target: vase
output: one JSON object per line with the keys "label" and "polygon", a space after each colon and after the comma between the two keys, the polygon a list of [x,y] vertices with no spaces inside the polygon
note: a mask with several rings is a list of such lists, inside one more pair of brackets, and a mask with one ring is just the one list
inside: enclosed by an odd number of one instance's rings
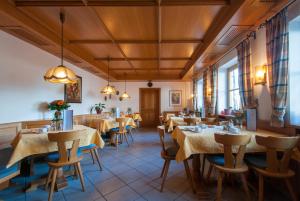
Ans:
{"label": "vase", "polygon": [[58,130],[62,130],[63,126],[62,125],[63,123],[62,112],[58,110],[56,112],[55,110],[54,117],[53,121],[55,126],[55,128],[53,129]]}

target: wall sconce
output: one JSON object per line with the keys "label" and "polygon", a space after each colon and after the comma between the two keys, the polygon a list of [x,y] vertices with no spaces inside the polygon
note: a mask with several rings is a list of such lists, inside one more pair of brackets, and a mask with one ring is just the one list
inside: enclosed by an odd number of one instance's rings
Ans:
{"label": "wall sconce", "polygon": [[211,96],[212,94],[212,89],[210,88],[208,88],[207,93],[208,96]]}
{"label": "wall sconce", "polygon": [[263,66],[259,66],[255,67],[255,82],[256,86],[258,84],[262,84],[262,85],[266,84],[266,65],[261,65]]}

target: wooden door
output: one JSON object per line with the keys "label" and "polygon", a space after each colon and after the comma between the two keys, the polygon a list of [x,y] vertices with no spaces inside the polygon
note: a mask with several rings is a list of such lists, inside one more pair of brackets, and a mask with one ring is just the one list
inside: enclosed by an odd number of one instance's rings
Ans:
{"label": "wooden door", "polygon": [[159,125],[160,104],[160,88],[140,88],[140,113],[142,118],[142,122],[141,122],[143,127],[155,127]]}

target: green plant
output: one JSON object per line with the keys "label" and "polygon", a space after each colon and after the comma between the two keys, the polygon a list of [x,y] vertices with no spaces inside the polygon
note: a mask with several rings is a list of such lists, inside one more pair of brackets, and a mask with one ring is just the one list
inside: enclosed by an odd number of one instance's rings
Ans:
{"label": "green plant", "polygon": [[114,114],[116,113],[116,108],[111,108],[111,113]]}
{"label": "green plant", "polygon": [[106,104],[100,103],[96,104],[95,105],[91,107],[90,112],[91,114],[93,111],[94,109],[97,113],[98,114],[102,112],[102,110],[106,108],[105,105]]}
{"label": "green plant", "polygon": [[128,114],[132,114],[132,108],[128,107],[127,112]]}

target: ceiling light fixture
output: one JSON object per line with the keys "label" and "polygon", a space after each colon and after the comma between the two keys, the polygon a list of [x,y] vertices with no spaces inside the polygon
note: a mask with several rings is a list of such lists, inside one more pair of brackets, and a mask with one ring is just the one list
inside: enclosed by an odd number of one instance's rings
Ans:
{"label": "ceiling light fixture", "polygon": [[108,76],[107,80],[108,82],[106,86],[101,90],[101,93],[107,95],[113,95],[117,94],[117,91],[114,86],[110,86],[110,82],[109,78],[110,80],[109,73],[109,69],[110,71],[109,67],[110,61],[110,57],[108,57],[108,65],[107,63],[108,69]]}
{"label": "ceiling light fixture", "polygon": [[63,84],[76,83],[77,81],[77,77],[75,73],[70,69],[65,66],[64,67],[63,60],[63,37],[64,32],[63,25],[65,20],[65,16],[63,12],[60,12],[61,31],[61,64],[58,66],[51,68],[45,73],[44,78],[47,81],[53,83],[65,83]]}
{"label": "ceiling light fixture", "polygon": [[121,101],[124,100],[132,98],[128,95],[128,94],[126,90],[126,73],[124,74],[125,76],[124,75],[125,79],[125,90],[123,94],[121,95],[120,99]]}

